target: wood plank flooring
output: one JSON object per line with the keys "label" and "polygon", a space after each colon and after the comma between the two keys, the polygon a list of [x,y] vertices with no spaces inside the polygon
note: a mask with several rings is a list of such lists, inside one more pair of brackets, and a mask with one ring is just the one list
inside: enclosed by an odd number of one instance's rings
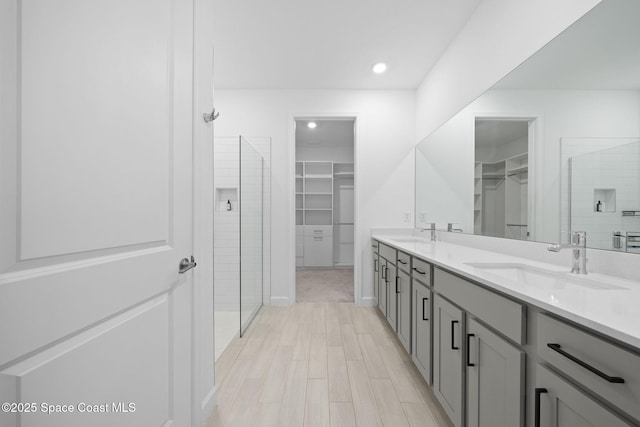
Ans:
{"label": "wood plank flooring", "polygon": [[424,427],[452,427],[449,421],[386,321],[376,308],[359,306],[344,302],[299,302],[289,307],[263,307],[243,338],[235,338],[216,363],[217,407],[207,422],[206,427],[249,427],[272,426],[309,427],[322,426],[347,427],[399,426]]}

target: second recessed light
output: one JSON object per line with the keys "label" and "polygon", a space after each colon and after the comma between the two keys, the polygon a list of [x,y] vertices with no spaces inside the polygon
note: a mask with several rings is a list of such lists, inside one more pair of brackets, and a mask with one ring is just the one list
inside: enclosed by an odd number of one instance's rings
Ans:
{"label": "second recessed light", "polygon": [[307,126],[312,129],[316,128],[317,124],[314,122],[308,122],[308,125]]}
{"label": "second recessed light", "polygon": [[377,74],[380,74],[385,72],[387,68],[387,64],[381,62],[376,64],[373,67],[373,72]]}

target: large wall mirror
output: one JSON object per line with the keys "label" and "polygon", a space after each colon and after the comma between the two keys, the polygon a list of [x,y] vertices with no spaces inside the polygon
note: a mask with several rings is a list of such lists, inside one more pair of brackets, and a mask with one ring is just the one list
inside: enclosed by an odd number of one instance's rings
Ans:
{"label": "large wall mirror", "polygon": [[551,242],[566,242],[569,231],[587,231],[587,246],[601,249],[640,252],[640,66],[640,0],[605,0],[416,146],[416,227],[423,228],[434,221],[440,229],[451,223],[464,232],[506,238]]}

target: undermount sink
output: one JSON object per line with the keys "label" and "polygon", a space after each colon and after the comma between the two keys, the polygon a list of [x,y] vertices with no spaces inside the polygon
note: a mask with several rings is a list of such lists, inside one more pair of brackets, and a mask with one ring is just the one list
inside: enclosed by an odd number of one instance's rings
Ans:
{"label": "undermount sink", "polygon": [[573,286],[577,286],[591,290],[628,290],[626,288],[594,280],[567,272],[561,271],[554,271],[519,263],[466,263],[466,265],[482,270],[485,273],[525,285],[550,289],[566,289]]}

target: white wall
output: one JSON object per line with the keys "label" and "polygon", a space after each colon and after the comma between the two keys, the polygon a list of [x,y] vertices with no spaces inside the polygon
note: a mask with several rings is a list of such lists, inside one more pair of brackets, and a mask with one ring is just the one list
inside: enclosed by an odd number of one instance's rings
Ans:
{"label": "white wall", "polygon": [[465,26],[424,79],[417,91],[417,113],[416,128],[418,141],[425,137],[481,94],[601,1],[599,0],[541,0],[528,2],[508,0],[483,0],[473,14]]}
{"label": "white wall", "polygon": [[[356,175],[359,180],[358,208],[362,219],[356,241],[360,243],[360,253],[355,256],[361,259],[362,303],[371,303],[373,294],[370,272],[369,239],[371,228],[408,227],[413,226],[414,196],[415,92],[408,90],[389,91],[359,90],[217,90],[215,104],[221,116],[216,122],[216,134],[221,135],[263,135],[272,137],[272,249],[272,269],[271,302],[277,304],[294,303],[289,294],[290,281],[293,276],[293,264],[291,242],[296,242],[292,225],[294,221],[293,174],[291,168],[294,139],[292,116],[323,116],[342,114],[350,114],[358,117],[358,152],[356,160]],[[404,222],[404,212],[410,215],[409,222]]]}

